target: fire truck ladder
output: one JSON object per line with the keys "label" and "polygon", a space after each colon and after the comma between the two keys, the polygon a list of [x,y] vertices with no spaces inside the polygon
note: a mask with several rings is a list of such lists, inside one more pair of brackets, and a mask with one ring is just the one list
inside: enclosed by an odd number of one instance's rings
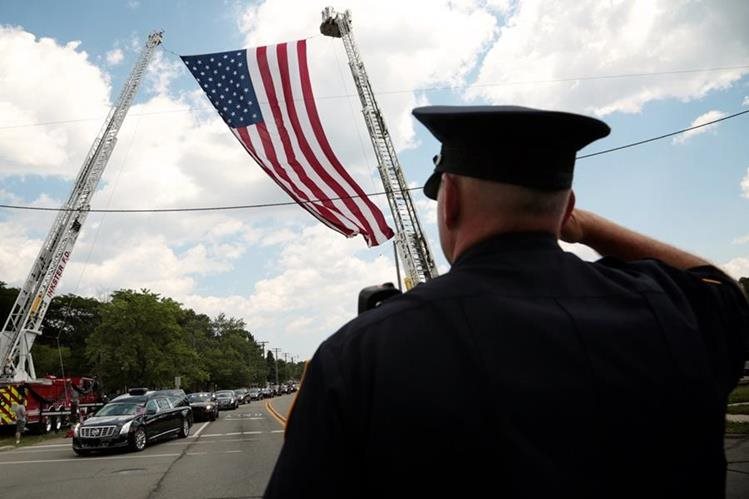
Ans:
{"label": "fire truck ladder", "polygon": [[30,351],[36,336],[40,335],[42,322],[72,251],[78,235],[90,209],[90,201],[115,146],[118,133],[154,53],[155,48],[162,43],[163,32],[153,32],[148,37],[146,44],[128,78],[115,106],[111,109],[100,133],[92,145],[80,170],[69,198],[58,214],[52,227],[13,306],[0,334],[0,378],[10,377],[17,381],[23,381],[37,377]]}
{"label": "fire truck ladder", "polygon": [[353,39],[351,15],[348,10],[342,14],[337,12],[331,7],[326,7],[322,13],[321,33],[327,36],[342,38],[355,84],[362,104],[362,110],[378,163],[378,169],[387,197],[396,227],[396,248],[406,274],[404,279],[407,289],[431,279],[438,275],[428,243],[421,229],[414,206],[387,128],[374,96],[363,62]]}

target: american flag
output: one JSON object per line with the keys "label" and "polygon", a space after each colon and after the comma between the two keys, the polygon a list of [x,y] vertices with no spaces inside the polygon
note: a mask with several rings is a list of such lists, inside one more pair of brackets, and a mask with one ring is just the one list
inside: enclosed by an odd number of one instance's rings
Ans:
{"label": "american flag", "polygon": [[369,246],[376,246],[390,239],[393,234],[382,213],[341,165],[326,137],[314,101],[307,63],[305,40],[233,51],[181,57],[225,122],[247,151],[268,175],[301,206],[326,225],[348,237],[362,234]]}

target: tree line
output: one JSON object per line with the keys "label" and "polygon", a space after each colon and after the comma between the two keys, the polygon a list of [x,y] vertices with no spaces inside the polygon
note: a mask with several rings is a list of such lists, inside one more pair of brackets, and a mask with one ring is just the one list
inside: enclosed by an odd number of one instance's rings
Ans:
{"label": "tree line", "polygon": [[[274,358],[271,350],[265,354],[243,320],[221,314],[214,318],[196,312],[172,299],[147,290],[118,290],[104,300],[70,294],[54,297],[43,320],[42,335],[37,338],[32,349],[35,368],[38,377],[46,375],[65,376],[78,375],[95,376],[107,394],[120,393],[130,387],[173,388],[177,375],[185,391],[206,391],[275,384],[277,368],[279,382],[302,377],[303,362],[294,363]],[[0,319],[5,323],[19,291],[0,282]]]}

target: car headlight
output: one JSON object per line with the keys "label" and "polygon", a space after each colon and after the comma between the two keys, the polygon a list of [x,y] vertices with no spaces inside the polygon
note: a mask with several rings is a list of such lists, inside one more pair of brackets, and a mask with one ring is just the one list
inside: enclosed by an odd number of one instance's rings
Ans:
{"label": "car headlight", "polygon": [[80,423],[76,423],[73,428],[73,435],[76,437],[80,436],[79,435],[79,431]]}
{"label": "car headlight", "polygon": [[206,408],[206,410],[211,410],[212,408],[212,406],[211,405],[207,405]]}
{"label": "car headlight", "polygon": [[131,427],[132,421],[132,420],[123,425],[120,430],[120,435],[125,435],[129,433]]}

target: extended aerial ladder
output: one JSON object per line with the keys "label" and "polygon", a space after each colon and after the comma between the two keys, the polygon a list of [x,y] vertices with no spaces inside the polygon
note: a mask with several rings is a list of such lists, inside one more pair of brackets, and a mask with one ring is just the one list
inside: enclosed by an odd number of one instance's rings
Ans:
{"label": "extended aerial ladder", "polygon": [[16,381],[25,381],[36,377],[33,361],[30,351],[36,337],[41,334],[41,325],[70,256],[77,238],[90,209],[90,201],[116,144],[117,136],[156,48],[162,42],[163,32],[158,31],[150,34],[123,88],[115,106],[111,109],[98,136],[92,145],[79,172],[69,198],[58,214],[0,333],[0,378],[11,378]]}
{"label": "extended aerial ladder", "polygon": [[348,10],[343,13],[337,13],[331,6],[323,9],[320,30],[323,35],[339,38],[343,40],[350,67],[361,102],[363,113],[378,163],[378,169],[387,197],[396,228],[396,248],[406,274],[404,279],[407,289],[436,277],[438,273],[428,243],[420,226],[414,206],[387,128],[374,96],[363,62],[353,39],[351,15]]}

